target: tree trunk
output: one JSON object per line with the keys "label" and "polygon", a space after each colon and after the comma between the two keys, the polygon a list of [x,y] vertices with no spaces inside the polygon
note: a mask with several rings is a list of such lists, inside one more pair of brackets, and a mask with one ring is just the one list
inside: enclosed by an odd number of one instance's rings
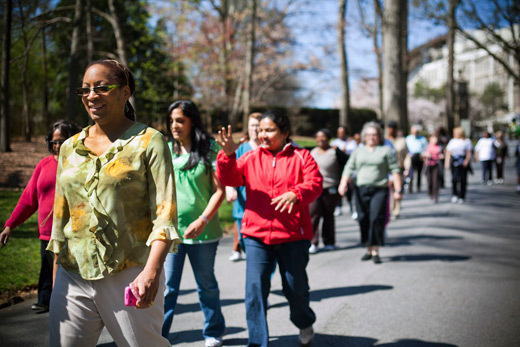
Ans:
{"label": "tree trunk", "polygon": [[[78,98],[75,92],[75,88],[78,87],[78,76],[80,72],[79,61],[79,41],[84,9],[82,0],[76,0],[75,7],[72,37],[69,59],[69,80],[67,92],[67,119],[73,121],[77,121],[77,106]],[[81,125],[83,122],[79,122]]]}
{"label": "tree trunk", "polygon": [[250,28],[247,45],[246,59],[245,80],[245,85],[243,97],[243,104],[244,102],[243,110],[242,125],[243,133],[247,131],[249,116],[251,113],[251,96],[254,64],[255,46],[256,37],[255,39],[256,14],[257,0],[251,0],[251,21]]}
{"label": "tree trunk", "polygon": [[93,58],[94,50],[93,40],[92,27],[92,0],[87,0],[86,3],[86,22],[87,44],[87,59],[89,63],[92,62]]}
{"label": "tree trunk", "polygon": [[402,6],[406,6],[406,0],[386,0],[383,15],[382,29],[383,41],[383,50],[384,54],[383,59],[384,70],[383,79],[383,113],[385,116],[384,122],[393,121],[398,122],[400,129],[404,129],[405,124],[403,124],[401,118],[403,103],[403,90],[402,83],[406,83],[402,80],[403,76],[402,69],[403,56],[402,31],[403,28],[400,22],[402,14]]}
{"label": "tree trunk", "polygon": [[445,124],[450,135],[452,133],[454,126],[458,126],[461,122],[459,120],[454,118],[455,110],[455,100],[454,77],[454,48],[456,24],[455,19],[456,5],[457,7],[456,0],[449,0],[449,11],[447,20],[448,28],[447,44],[448,46],[448,61],[447,76],[446,97],[446,101]]}
{"label": "tree trunk", "polygon": [[377,90],[379,94],[379,116],[378,114],[380,120],[385,119],[383,112],[383,53],[379,44],[379,25],[383,20],[383,15],[381,11],[381,4],[378,0],[374,0],[374,30],[372,33],[372,43],[374,47],[374,53],[376,54],[377,62]]}
{"label": "tree trunk", "polygon": [[407,96],[408,64],[408,5],[407,1],[404,1],[401,8],[400,14],[401,16],[400,21],[401,25],[402,49],[402,62],[401,85],[401,106],[400,119],[399,123],[403,127],[400,129],[408,129],[409,126],[408,121],[408,106],[407,102],[408,100]]}
{"label": "tree trunk", "polygon": [[24,126],[23,131],[25,138],[26,142],[31,142],[31,118],[29,112],[29,99],[28,95],[27,72],[28,68],[29,44],[27,39],[25,18],[23,10],[23,5],[20,0],[18,3],[19,8],[21,29],[22,39],[24,46],[24,51],[21,72],[22,98],[23,98],[22,117]]}
{"label": "tree trunk", "polygon": [[350,107],[349,82],[348,79],[348,67],[346,47],[345,39],[346,41],[345,32],[346,22],[347,0],[339,0],[339,11],[337,28],[338,40],[338,48],[340,53],[341,75],[341,80],[342,92],[339,122],[340,125],[347,126],[348,124],[348,114]]}
{"label": "tree trunk", "polygon": [[47,77],[47,72],[46,49],[46,28],[44,25],[42,28],[42,61],[43,95],[43,116],[46,130],[50,126],[49,111],[49,91]]}
{"label": "tree trunk", "polygon": [[10,55],[11,33],[12,11],[12,0],[6,0],[4,7],[4,22],[3,35],[2,72],[1,89],[2,95],[2,99],[0,113],[0,152],[11,152],[10,146],[9,119],[9,69]]}

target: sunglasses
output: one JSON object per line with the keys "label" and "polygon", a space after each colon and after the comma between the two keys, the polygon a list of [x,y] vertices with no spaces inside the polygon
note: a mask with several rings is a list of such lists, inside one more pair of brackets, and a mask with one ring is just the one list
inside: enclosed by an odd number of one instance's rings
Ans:
{"label": "sunglasses", "polygon": [[54,140],[49,142],[51,143],[49,144],[56,145],[60,145],[60,146],[66,141],[64,140]]}
{"label": "sunglasses", "polygon": [[76,92],[78,96],[85,96],[89,95],[92,90],[93,90],[95,94],[106,93],[122,85],[123,84],[114,84],[112,85],[101,85],[93,87],[81,87],[76,89]]}

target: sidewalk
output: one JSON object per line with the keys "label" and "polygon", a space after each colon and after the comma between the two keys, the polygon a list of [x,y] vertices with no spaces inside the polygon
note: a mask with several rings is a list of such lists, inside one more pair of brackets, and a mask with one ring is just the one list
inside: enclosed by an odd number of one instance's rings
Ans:
{"label": "sidewalk", "polygon": [[[359,233],[357,223],[345,215],[337,217],[337,251],[312,254],[308,269],[311,292],[311,305],[318,318],[314,326],[316,333],[313,346],[436,346],[520,346],[520,195],[516,193],[516,174],[513,167],[514,160],[507,162],[505,185],[481,186],[479,166],[474,164],[475,174],[471,176],[466,203],[461,205],[449,203],[450,189],[443,189],[439,203],[434,205],[424,193],[407,194],[404,201],[401,218],[389,224],[387,244],[381,251],[383,265],[359,261],[365,250],[358,247]],[[245,262],[232,263],[227,259],[231,253],[232,239],[227,237],[221,243],[216,258],[216,273],[221,290],[222,305],[227,327],[224,346],[245,346],[247,342],[247,329],[245,321],[244,294]],[[30,309],[32,300],[0,310],[0,340],[2,346],[47,346],[48,314],[36,315]],[[190,266],[186,265],[181,286],[181,292],[170,340],[174,346],[203,346],[201,332],[203,317],[199,307],[195,283]],[[272,347],[298,346],[298,330],[289,320],[288,305],[281,291],[280,275],[273,276],[268,317]],[[100,339],[98,346],[114,346],[105,330]]]}

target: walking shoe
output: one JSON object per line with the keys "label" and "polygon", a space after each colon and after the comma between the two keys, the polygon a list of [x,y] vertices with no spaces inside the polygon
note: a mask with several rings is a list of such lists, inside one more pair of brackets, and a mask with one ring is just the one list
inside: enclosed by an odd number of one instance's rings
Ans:
{"label": "walking shoe", "polygon": [[318,247],[316,245],[312,244],[309,249],[309,254],[314,254],[318,252]]}
{"label": "walking shoe", "polygon": [[458,197],[456,196],[452,196],[451,199],[451,203],[456,203],[458,201]]}
{"label": "walking shoe", "polygon": [[31,305],[31,310],[38,311],[35,313],[44,313],[49,311],[49,306],[44,304],[36,304],[38,303]]}
{"label": "walking shoe", "polygon": [[373,256],[373,262],[376,264],[381,264],[382,262],[378,254],[374,255]]}
{"label": "walking shoe", "polygon": [[327,245],[323,247],[324,251],[332,251],[336,249],[336,246],[334,245]]}
{"label": "walking shoe", "polygon": [[463,204],[464,203],[464,199],[460,198],[457,200],[458,205],[459,204]]}
{"label": "walking shoe", "polygon": [[219,347],[223,345],[223,341],[222,337],[210,337],[205,339],[205,347]]}
{"label": "walking shoe", "polygon": [[339,206],[337,206],[334,211],[334,216],[338,216],[342,215],[342,208]]}
{"label": "walking shoe", "polygon": [[313,338],[315,334],[313,329],[312,325],[307,328],[303,329],[300,329],[300,332],[299,337],[301,345],[305,346],[309,345]]}
{"label": "walking shoe", "polygon": [[234,262],[239,261],[243,259],[241,252],[235,251],[234,250],[232,254],[229,258],[230,261]]}
{"label": "walking shoe", "polygon": [[370,253],[365,253],[361,259],[361,261],[366,261],[371,259],[372,258],[372,254]]}
{"label": "walking shoe", "polygon": [[353,212],[352,214],[352,218],[353,220],[357,220],[358,218],[358,213],[357,212]]}

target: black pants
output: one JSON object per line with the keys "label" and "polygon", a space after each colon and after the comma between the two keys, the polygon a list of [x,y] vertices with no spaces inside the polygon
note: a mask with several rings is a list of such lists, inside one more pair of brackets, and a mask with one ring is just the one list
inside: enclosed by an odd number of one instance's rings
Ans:
{"label": "black pants", "polygon": [[457,166],[451,165],[452,177],[452,191],[453,195],[460,198],[465,199],[467,182],[467,178],[468,168],[461,165]]}
{"label": "black pants", "polygon": [[482,182],[485,183],[492,180],[492,169],[494,160],[484,160],[486,161],[481,161],[482,175]]}
{"label": "black pants", "polygon": [[411,158],[411,162],[413,174],[410,181],[409,190],[411,192],[413,192],[413,179],[416,178],[417,186],[417,190],[419,193],[421,186],[421,177],[423,166],[423,161],[420,153],[414,153]]}
{"label": "black pants", "polygon": [[433,200],[438,201],[439,192],[440,186],[440,181],[441,173],[440,175],[441,168],[439,164],[434,164],[436,165],[427,165],[426,169],[426,173],[428,184],[428,191],[429,195]]}
{"label": "black pants", "polygon": [[356,204],[361,234],[361,243],[365,246],[383,246],[385,242],[384,237],[385,221],[386,217],[388,197],[389,191],[387,187],[379,188],[380,187],[358,186],[355,190]]}
{"label": "black pants", "polygon": [[53,265],[53,261],[51,253],[46,251],[49,241],[40,240],[40,245],[41,267],[39,276],[38,287],[38,301],[37,301],[39,305],[49,305],[52,289]]}
{"label": "black pants", "polygon": [[324,245],[335,245],[335,227],[334,210],[340,200],[340,197],[338,193],[329,193],[328,189],[324,189],[321,195],[309,205],[314,234],[311,243],[317,246],[319,242],[319,230],[318,230],[320,219],[323,219],[322,230],[321,234]]}

